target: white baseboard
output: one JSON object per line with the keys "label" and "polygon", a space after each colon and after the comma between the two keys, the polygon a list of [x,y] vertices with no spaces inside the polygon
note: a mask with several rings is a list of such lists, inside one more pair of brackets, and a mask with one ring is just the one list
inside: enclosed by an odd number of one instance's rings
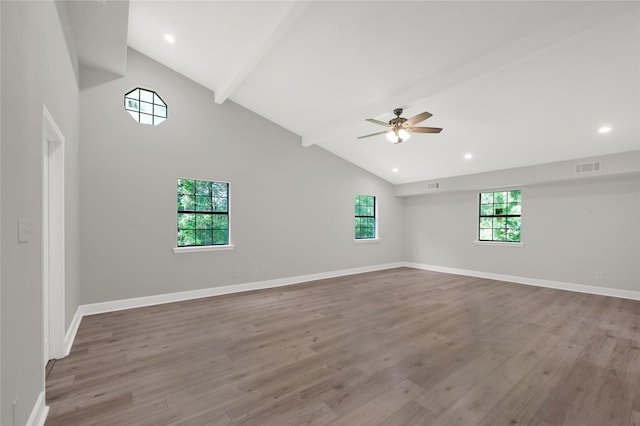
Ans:
{"label": "white baseboard", "polygon": [[640,300],[640,292],[615,289],[514,276],[423,264],[408,262],[394,262],[396,263],[383,264],[284,278],[230,285],[180,292],[112,301],[90,304],[80,305],[66,334],[64,344],[65,356],[69,354],[79,325],[83,316],[187,300],[250,291],[305,283],[312,281],[395,268],[404,267],[468,276],[571,291],[630,299]]}
{"label": "white baseboard", "polygon": [[453,274],[469,276],[528,285],[564,290],[583,293],[615,297],[636,300],[640,300],[640,291],[633,291],[593,286],[539,279],[484,272],[454,268],[407,262],[404,262],[403,266],[420,269]]}
{"label": "white baseboard", "polygon": [[69,355],[72,346],[82,318],[81,307],[80,305],[76,311],[73,318],[68,330],[67,331],[64,338],[63,348],[65,357]]}
{"label": "white baseboard", "polygon": [[27,418],[26,426],[44,426],[49,409],[46,405],[45,392],[41,391],[39,395],[28,419]]}
{"label": "white baseboard", "polygon": [[291,277],[216,287],[143,297],[81,305],[77,309],[71,324],[65,336],[64,346],[65,356],[69,354],[83,316],[161,304],[220,295],[299,284],[311,281],[389,269],[406,266],[404,262],[393,263],[376,265]]}
{"label": "white baseboard", "polygon": [[187,291],[128,299],[82,305],[78,308],[82,316],[108,312],[187,300],[220,295],[299,284],[311,281],[382,270],[405,266],[403,262],[386,264],[376,265],[298,276],[269,280],[223,286]]}

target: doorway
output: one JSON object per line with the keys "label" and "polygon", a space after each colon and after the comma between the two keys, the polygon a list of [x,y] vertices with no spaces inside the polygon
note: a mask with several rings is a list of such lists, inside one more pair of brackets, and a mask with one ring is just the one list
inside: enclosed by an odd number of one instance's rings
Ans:
{"label": "doorway", "polygon": [[64,304],[65,300],[64,291],[65,286],[64,201],[64,161],[65,141],[64,136],[47,109],[43,104],[42,161],[42,290],[43,334],[43,362],[45,366],[50,359],[56,359],[64,357],[64,338],[65,322],[64,315],[65,309]]}

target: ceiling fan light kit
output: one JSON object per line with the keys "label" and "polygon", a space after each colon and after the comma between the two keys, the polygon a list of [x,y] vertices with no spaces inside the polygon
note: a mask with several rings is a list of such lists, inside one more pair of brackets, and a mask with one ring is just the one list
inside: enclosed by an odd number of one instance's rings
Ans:
{"label": "ceiling fan light kit", "polygon": [[433,115],[425,111],[409,119],[400,116],[404,110],[401,108],[396,108],[393,112],[396,117],[392,119],[387,123],[374,119],[365,119],[369,122],[387,127],[389,130],[378,132],[371,134],[358,137],[358,139],[361,139],[377,135],[386,134],[386,138],[392,143],[397,144],[405,141],[410,138],[410,133],[440,133],[443,128],[425,127],[412,127],[416,124],[427,119]]}
{"label": "ceiling fan light kit", "polygon": [[395,144],[400,143],[409,139],[410,135],[406,130],[401,128],[402,129],[397,129],[391,130],[386,133],[386,139]]}

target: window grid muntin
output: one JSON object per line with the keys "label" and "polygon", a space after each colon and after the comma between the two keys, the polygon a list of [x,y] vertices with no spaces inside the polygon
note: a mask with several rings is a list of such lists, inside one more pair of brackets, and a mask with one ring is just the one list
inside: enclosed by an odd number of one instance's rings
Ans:
{"label": "window grid muntin", "polygon": [[[229,245],[229,183],[225,182],[179,178],[177,186],[177,247],[183,247]],[[208,199],[210,203],[204,203],[205,208],[200,208],[203,204],[197,205],[197,199]],[[187,182],[191,182],[192,189],[184,187]],[[204,221],[211,225],[203,225]],[[206,208],[207,204],[210,208]]]}
{"label": "window grid muntin", "polygon": [[[168,106],[156,92],[138,87],[125,94],[124,101],[125,110],[139,123],[144,124],[158,125],[168,118]],[[143,104],[151,106],[151,112],[143,112],[141,106]],[[151,101],[146,100],[142,100],[143,93],[148,93],[151,97]],[[135,101],[137,105],[133,106],[130,106],[128,100]]]}
{"label": "window grid muntin", "polygon": [[[355,229],[355,239],[376,239],[376,196],[360,195],[356,195],[354,199],[354,203],[355,217],[354,221]],[[367,225],[363,225],[364,222]]]}
{"label": "window grid muntin", "polygon": [[[512,190],[508,191],[498,191],[479,193],[479,216],[478,237],[479,241],[491,241],[513,243],[519,243],[521,240],[521,190]],[[496,204],[496,194],[506,194],[506,198]],[[486,226],[489,219],[491,222],[491,226]],[[486,236],[490,232],[490,237]]]}

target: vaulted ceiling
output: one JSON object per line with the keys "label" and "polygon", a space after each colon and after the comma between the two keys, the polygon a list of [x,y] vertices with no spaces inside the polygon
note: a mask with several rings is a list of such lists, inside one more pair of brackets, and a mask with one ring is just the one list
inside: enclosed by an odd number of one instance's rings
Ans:
{"label": "vaulted ceiling", "polygon": [[[304,146],[317,145],[395,184],[447,177],[640,149],[640,10],[638,2],[524,1],[182,1],[130,1],[128,13],[128,45],[212,90],[217,103],[231,100],[300,135]],[[403,144],[393,145],[383,135],[357,140],[357,136],[384,130],[364,119],[390,120],[395,107],[404,107],[406,118],[427,110],[434,115],[420,125],[445,128],[441,134],[415,134]],[[605,124],[613,129],[605,135],[597,131]],[[165,42],[165,33],[175,37],[175,44]]]}

